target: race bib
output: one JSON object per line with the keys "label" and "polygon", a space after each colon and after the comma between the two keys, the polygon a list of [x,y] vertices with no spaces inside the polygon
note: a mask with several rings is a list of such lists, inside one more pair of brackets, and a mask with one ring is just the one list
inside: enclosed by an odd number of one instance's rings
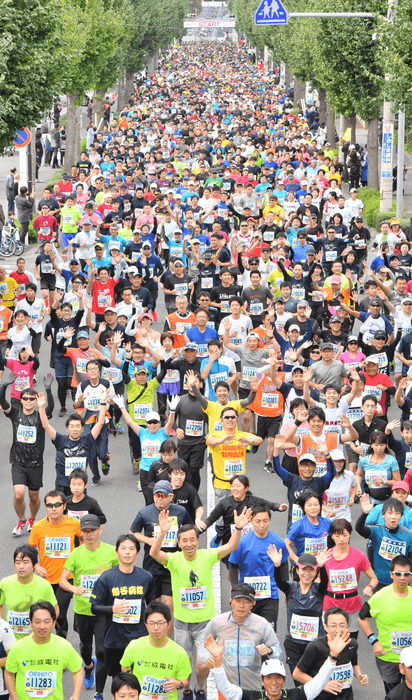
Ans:
{"label": "race bib", "polygon": [[354,422],[363,418],[364,414],[363,410],[360,408],[348,408],[346,414],[349,419],[350,423],[353,424]]}
{"label": "race bib", "polygon": [[177,294],[187,294],[188,290],[188,285],[187,283],[183,283],[181,284],[176,284],[175,283],[174,288]]}
{"label": "race bib", "polygon": [[204,358],[208,357],[208,348],[207,344],[197,344],[197,356],[200,358]]}
{"label": "race bib", "polygon": [[262,408],[271,409],[277,409],[279,402],[279,395],[276,391],[276,393],[263,392],[262,395],[261,404]]}
{"label": "race bib", "polygon": [[324,476],[327,472],[327,466],[326,462],[316,462],[316,467],[314,475],[316,477],[320,477]]}
{"label": "race bib", "polygon": [[47,671],[25,670],[25,676],[24,687],[26,694],[30,697],[46,697],[51,695],[55,692],[57,676],[56,671]]}
{"label": "race bib", "polygon": [[322,302],[323,300],[323,296],[322,291],[318,290],[315,290],[313,293],[312,297],[312,301],[317,302]]}
{"label": "race bib", "polygon": [[34,444],[37,438],[37,430],[36,426],[26,426],[19,424],[17,431],[17,441],[21,443]]}
{"label": "race bib", "polygon": [[217,383],[221,381],[227,381],[228,377],[228,373],[224,372],[219,372],[209,376],[211,383],[213,389]]}
{"label": "race bib", "polygon": [[84,374],[86,374],[86,367],[87,363],[89,360],[88,359],[78,358],[76,361],[76,369],[79,373]]}
{"label": "race bib", "polygon": [[19,612],[11,610],[7,610],[7,621],[14,633],[19,634],[27,634],[31,633],[32,629],[30,625],[29,611]]}
{"label": "race bib", "polygon": [[269,598],[271,594],[271,587],[270,576],[257,576],[255,577],[245,577],[243,582],[250,584],[254,588],[255,592],[255,599],[258,600],[262,599]]}
{"label": "race bib", "polygon": [[386,560],[390,561],[396,556],[401,554],[406,555],[406,543],[396,540],[384,536],[381,542],[379,549],[379,556]]}
{"label": "race bib", "polygon": [[[252,523],[248,523],[242,528],[241,533],[241,537],[246,534],[247,534],[252,531],[253,531],[253,526],[250,524]],[[233,522],[230,526],[231,534],[232,536],[235,531],[235,525]]]}
{"label": "race bib", "polygon": [[[379,353],[375,354],[375,358],[378,359],[378,365],[380,368],[385,367],[387,366],[388,362],[388,358],[386,354],[386,353]],[[409,328],[408,331],[410,330]]]}
{"label": "race bib", "polygon": [[337,256],[336,251],[332,250],[333,251],[325,251],[325,258],[326,262],[329,262],[335,260]]}
{"label": "race bib", "polygon": [[290,632],[293,639],[312,641],[317,638],[319,630],[319,619],[314,617],[309,617],[298,615],[293,613],[291,617]]}
{"label": "race bib", "polygon": [[223,430],[223,425],[221,421],[220,420],[216,420],[214,426],[214,430],[215,432],[219,432]]}
{"label": "race bib", "polygon": [[186,422],[186,428],[185,432],[187,436],[191,436],[195,437],[204,435],[203,434],[203,428],[204,424],[203,421],[196,421],[187,419]]}
{"label": "race bib", "polygon": [[180,602],[182,606],[186,609],[198,609],[206,607],[207,597],[207,590],[206,585],[199,585],[201,586],[189,587],[180,587]]}
{"label": "race bib", "polygon": [[[98,307],[105,307],[110,306],[110,297],[108,297],[105,295],[98,295],[97,299],[97,303]],[[108,300],[109,298],[109,302]]]}
{"label": "race bib", "polygon": [[250,381],[251,379],[256,377],[257,375],[257,368],[245,366],[244,365],[242,373],[242,377],[243,381],[251,382]]}
{"label": "race bib", "polygon": [[161,455],[160,454],[160,445],[159,441],[144,440],[142,444],[142,455],[144,459],[151,459],[152,461],[160,459]]}
{"label": "race bib", "polygon": [[180,375],[178,370],[168,369],[170,370],[167,370],[165,379],[163,380],[164,382],[166,378],[168,382],[172,383],[176,383],[180,381]]}
{"label": "race bib", "polygon": [[250,304],[250,314],[253,316],[262,314],[263,310],[263,303],[260,303],[256,302]]}
{"label": "race bib", "polygon": [[209,289],[213,287],[213,278],[211,277],[202,277],[201,280],[201,288],[204,289]]}
{"label": "race bib", "polygon": [[382,396],[382,390],[373,386],[365,386],[364,393],[363,391],[362,398],[367,395],[371,395],[375,397],[379,402]]}
{"label": "race bib", "polygon": [[391,652],[399,655],[403,649],[407,647],[412,646],[412,631],[401,631],[403,632],[395,631],[391,631]]}
{"label": "race bib", "polygon": [[4,295],[8,294],[8,287],[7,283],[0,283],[0,292],[3,296]]}
{"label": "race bib", "polygon": [[[381,485],[377,483],[378,479],[381,478],[383,479],[383,482],[386,482],[387,477],[387,473],[386,469],[371,469],[365,471],[365,478],[366,484],[370,487],[375,488],[379,488]],[[369,450],[369,445],[368,448]]]}
{"label": "race bib", "polygon": [[327,537],[326,536],[319,538],[305,538],[305,551],[312,554],[316,554],[325,551],[327,548]]}
{"label": "race bib", "polygon": [[222,303],[221,312],[229,313],[230,309],[229,303],[230,305],[230,300],[222,300]]}
{"label": "race bib", "polygon": [[79,522],[84,515],[88,515],[89,511],[76,511],[68,509],[67,513],[68,517],[76,518]]}
{"label": "race bib", "polygon": [[330,680],[337,681],[342,683],[342,689],[350,688],[352,684],[353,678],[353,668],[351,662],[346,664],[336,666],[330,677]]}
{"label": "race bib", "polygon": [[[170,529],[166,533],[163,540],[162,548],[176,548],[177,544],[178,526],[173,524]],[[156,538],[160,533],[160,526],[155,525],[153,529],[153,537]]]}
{"label": "race bib", "polygon": [[80,585],[84,587],[86,591],[82,595],[82,597],[89,598],[93,589],[95,583],[99,577],[98,573],[93,575],[80,575]]}
{"label": "race bib", "polygon": [[87,457],[65,457],[65,476],[68,478],[74,469],[79,469],[86,470],[87,464]]}
{"label": "race bib", "polygon": [[294,503],[292,507],[292,523],[294,523],[298,521],[304,517],[304,513],[302,509],[298,504]]}
{"label": "race bib", "polygon": [[[113,613],[112,620],[117,623],[122,624],[137,624],[140,622],[141,612],[141,599],[130,600],[130,605],[127,613]],[[120,602],[120,599],[115,598],[113,603]]]}
{"label": "race bib", "polygon": [[304,299],[305,295],[305,289],[301,287],[293,287],[292,292],[292,297],[296,299],[300,299],[300,300]]}
{"label": "race bib", "polygon": [[53,269],[53,266],[51,262],[42,261],[41,264],[41,270],[43,274],[50,274]]}
{"label": "race bib", "polygon": [[137,420],[144,420],[146,415],[153,410],[151,404],[142,404],[134,403],[134,419]]}
{"label": "race bib", "polygon": [[341,508],[348,505],[348,494],[346,493],[335,492],[328,495],[328,506],[332,508]]}
{"label": "race bib", "polygon": [[101,402],[100,397],[96,396],[86,396],[84,403],[86,409],[93,411],[96,411],[100,410],[100,406]]}
{"label": "race bib", "polygon": [[122,380],[122,373],[120,369],[118,368],[108,367],[104,367],[102,373],[102,377],[108,380],[113,382],[113,384],[117,384],[121,382]]}
{"label": "race bib", "polygon": [[145,674],[142,683],[140,697],[146,700],[155,700],[159,695],[164,699],[168,698],[170,694],[164,688],[162,684],[164,681],[164,679],[159,679]]}
{"label": "race bib", "polygon": [[240,666],[246,666],[250,665],[254,662],[255,654],[255,645],[251,642],[241,641],[237,642],[224,640],[224,647],[226,662],[231,666],[235,666],[239,663]]}
{"label": "race bib", "polygon": [[45,536],[45,556],[52,558],[66,558],[69,556],[71,549],[71,542],[70,537],[65,536],[57,537]]}
{"label": "race bib", "polygon": [[244,469],[243,460],[225,460],[224,465],[224,479],[230,480],[234,474],[243,473]]}
{"label": "race bib", "polygon": [[333,592],[343,592],[357,588],[358,583],[357,582],[356,572],[353,566],[347,569],[335,570],[329,570],[329,579],[331,587]]}

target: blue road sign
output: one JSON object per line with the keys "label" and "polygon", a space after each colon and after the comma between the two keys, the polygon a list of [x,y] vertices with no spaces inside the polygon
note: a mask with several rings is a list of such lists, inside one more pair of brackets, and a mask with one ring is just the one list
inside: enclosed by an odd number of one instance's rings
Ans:
{"label": "blue road sign", "polygon": [[23,148],[21,147],[27,146],[31,139],[31,136],[29,128],[25,128],[17,131],[15,137],[13,141],[13,145],[17,148]]}
{"label": "blue road sign", "polygon": [[282,0],[262,0],[255,14],[255,24],[259,26],[268,25],[284,25],[288,23],[288,17],[287,12],[281,1]]}

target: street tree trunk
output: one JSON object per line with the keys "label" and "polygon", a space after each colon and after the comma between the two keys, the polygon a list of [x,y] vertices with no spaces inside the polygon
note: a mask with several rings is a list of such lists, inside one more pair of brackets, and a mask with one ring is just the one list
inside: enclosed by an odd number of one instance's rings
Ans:
{"label": "street tree trunk", "polygon": [[99,125],[103,115],[103,103],[105,95],[105,89],[100,89],[95,92],[93,96],[93,106],[94,122],[97,127]]}
{"label": "street tree trunk", "polygon": [[134,77],[133,71],[126,71],[125,76],[125,88],[123,96],[123,104],[127,104],[128,100],[130,99],[130,97],[134,91],[134,82],[133,75]]}
{"label": "street tree trunk", "polygon": [[326,124],[326,91],[324,88],[320,88],[318,92],[319,100],[319,122],[325,124]]}
{"label": "street tree trunk", "polygon": [[334,128],[335,126],[334,111],[332,107],[329,102],[326,102],[326,129],[327,127],[326,141],[330,143],[332,148],[338,147],[335,141],[335,132]]}
{"label": "street tree trunk", "polygon": [[350,141],[351,145],[356,143],[356,114],[354,111],[351,117],[346,119],[346,128],[349,127],[351,128],[351,136]]}
{"label": "street tree trunk", "polygon": [[285,70],[285,83],[286,89],[289,87],[292,80],[292,74],[291,70],[288,65],[286,65]]}
{"label": "street tree trunk", "polygon": [[76,114],[75,101],[78,95],[67,95],[67,131],[66,144],[65,167],[69,173],[70,169],[74,162],[75,154],[76,123]]}
{"label": "street tree trunk", "polygon": [[305,83],[297,78],[295,76],[294,85],[294,108],[301,110],[301,104],[300,100],[305,99]]}
{"label": "street tree trunk", "polygon": [[368,162],[368,178],[367,180],[369,188],[379,189],[380,185],[379,176],[379,150],[378,127],[378,116],[368,120],[368,140],[367,144]]}
{"label": "street tree trunk", "polygon": [[80,136],[81,118],[81,114],[80,107],[75,107],[75,135],[74,158],[74,162],[77,163],[80,159],[80,140],[81,142]]}

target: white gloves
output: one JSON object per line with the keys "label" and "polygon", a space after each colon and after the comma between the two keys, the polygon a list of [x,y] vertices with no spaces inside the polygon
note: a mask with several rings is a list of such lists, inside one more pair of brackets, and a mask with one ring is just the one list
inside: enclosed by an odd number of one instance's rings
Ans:
{"label": "white gloves", "polygon": [[124,397],[120,395],[115,395],[113,398],[114,403],[120,408],[120,409],[125,407],[124,401]]}
{"label": "white gloves", "polygon": [[171,412],[175,412],[176,409],[180,399],[179,395],[174,395],[176,396],[172,396],[172,398],[167,400],[167,402],[169,409]]}

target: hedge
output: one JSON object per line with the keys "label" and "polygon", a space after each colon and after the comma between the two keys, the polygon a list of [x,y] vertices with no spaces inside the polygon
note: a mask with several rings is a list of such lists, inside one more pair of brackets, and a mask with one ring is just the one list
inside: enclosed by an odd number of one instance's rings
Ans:
{"label": "hedge", "polygon": [[[364,204],[363,215],[366,224],[379,230],[381,222],[387,220],[395,216],[396,207],[396,203],[394,200],[391,211],[381,212],[380,209],[380,203],[381,199],[379,190],[375,189],[371,189],[367,188],[359,188],[358,195],[361,200]],[[401,228],[405,231],[409,230],[410,226],[409,218],[403,217],[400,219],[401,223]]]}

